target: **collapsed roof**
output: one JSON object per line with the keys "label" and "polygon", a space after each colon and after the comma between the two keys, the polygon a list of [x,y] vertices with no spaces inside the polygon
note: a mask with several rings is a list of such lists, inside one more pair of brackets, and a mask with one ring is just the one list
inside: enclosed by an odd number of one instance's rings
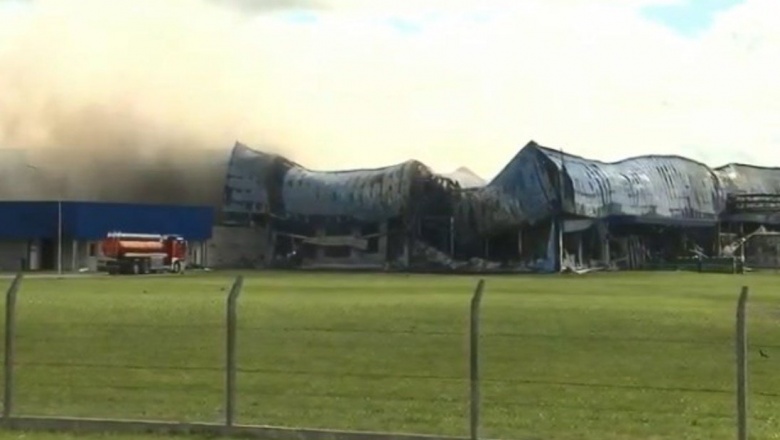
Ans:
{"label": "collapsed roof", "polygon": [[489,185],[500,189],[519,201],[530,221],[537,221],[551,216],[561,200],[557,187],[562,184],[563,212],[569,215],[589,218],[628,217],[643,220],[663,219],[668,222],[715,221],[724,203],[721,186],[715,173],[705,165],[683,157],[650,155],[632,158],[612,163],[606,163],[556,151],[531,142],[517,154]]}
{"label": "collapsed roof", "polygon": [[672,155],[648,155],[607,163],[556,151],[531,141],[487,185],[464,188],[453,178],[435,174],[426,165],[413,160],[378,169],[326,172],[309,170],[280,156],[267,154],[236,142],[231,156],[225,190],[224,212],[242,215],[263,213],[278,216],[350,217],[357,220],[375,222],[395,217],[421,213],[434,205],[448,205],[460,228],[483,235],[548,219],[560,208],[567,216],[594,219],[608,218],[642,222],[674,224],[714,224],[724,211],[728,195],[751,193],[780,194],[780,169],[733,164],[714,169],[694,160]]}
{"label": "collapsed roof", "polygon": [[386,167],[373,169],[327,172],[309,170],[280,156],[267,154],[250,148],[240,143],[236,143],[229,162],[226,182],[224,212],[236,214],[268,214],[278,217],[342,217],[367,222],[376,222],[413,214],[437,204],[436,195],[440,192],[447,192],[458,185],[452,181],[436,175],[422,163],[412,160]]}

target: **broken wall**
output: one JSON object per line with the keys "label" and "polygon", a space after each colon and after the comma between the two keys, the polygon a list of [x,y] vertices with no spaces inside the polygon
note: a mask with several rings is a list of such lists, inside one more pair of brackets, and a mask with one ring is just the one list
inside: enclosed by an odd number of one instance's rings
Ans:
{"label": "broken wall", "polygon": [[235,227],[218,225],[213,228],[212,237],[208,244],[208,266],[216,268],[255,268],[264,267],[268,262],[271,250],[269,240],[268,229],[261,227]]}
{"label": "broken wall", "polygon": [[499,189],[492,187],[485,187],[476,189],[461,191],[456,197],[455,210],[459,228],[473,231],[480,235],[485,235],[490,233],[519,227],[526,223],[526,217],[519,203],[513,198]]}

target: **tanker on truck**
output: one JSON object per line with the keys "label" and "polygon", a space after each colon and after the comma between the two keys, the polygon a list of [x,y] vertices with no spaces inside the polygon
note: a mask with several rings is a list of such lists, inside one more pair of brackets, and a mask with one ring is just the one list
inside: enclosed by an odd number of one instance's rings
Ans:
{"label": "tanker on truck", "polygon": [[185,270],[187,262],[187,243],[182,236],[171,234],[151,234],[116,232],[110,232],[99,244],[100,252],[99,265],[111,275],[120,274],[145,274],[166,272],[181,273]]}

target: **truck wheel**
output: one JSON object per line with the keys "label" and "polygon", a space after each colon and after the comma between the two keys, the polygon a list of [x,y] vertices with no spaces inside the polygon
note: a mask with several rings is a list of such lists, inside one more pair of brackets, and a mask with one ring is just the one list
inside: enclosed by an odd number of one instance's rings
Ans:
{"label": "truck wheel", "polygon": [[173,272],[178,274],[182,272],[182,266],[180,261],[176,261],[173,265]]}

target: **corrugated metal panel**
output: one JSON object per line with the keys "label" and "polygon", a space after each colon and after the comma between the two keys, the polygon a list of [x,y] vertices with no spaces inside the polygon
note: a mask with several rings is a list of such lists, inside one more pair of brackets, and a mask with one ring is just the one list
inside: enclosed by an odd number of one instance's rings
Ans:
{"label": "corrugated metal panel", "polygon": [[643,156],[612,163],[605,163],[559,152],[531,142],[523,148],[495,179],[489,185],[498,187],[519,200],[525,214],[531,222],[553,215],[558,198],[556,188],[559,173],[565,163],[565,198],[564,209],[569,214],[593,218],[620,216],[666,218],[672,220],[715,220],[725,205],[725,198],[716,175],[705,165],[686,158],[671,156]]}
{"label": "corrugated metal panel", "polygon": [[411,161],[398,165],[379,169],[341,172],[336,173],[314,172],[299,168],[293,168],[285,175],[282,193],[286,210],[294,215],[321,216],[347,216],[366,221],[376,221],[398,216],[405,210],[410,199],[413,180],[425,174],[425,168],[417,162]]}
{"label": "corrugated metal panel", "polygon": [[573,214],[597,218],[618,215],[642,217],[646,216],[676,219],[716,219],[725,203],[716,175],[705,165],[686,158],[674,156],[645,156],[632,158],[613,163],[605,163],[586,159],[537,146],[560,169],[563,160],[567,174],[573,187],[573,207],[567,202],[566,210]]}
{"label": "corrugated metal panel", "polygon": [[487,186],[495,191],[499,191],[517,204],[526,221],[533,223],[549,217],[554,213],[554,209],[557,198],[555,187],[550,175],[555,172],[551,164],[541,152],[532,143],[521,149],[518,153]]}
{"label": "corrugated metal panel", "polygon": [[526,217],[523,212],[519,202],[498,188],[490,187],[481,187],[483,188],[465,190],[460,193],[455,206],[455,213],[458,231],[475,232],[479,235],[486,235],[491,233],[522,226],[526,221]]}
{"label": "corrugated metal panel", "polygon": [[714,171],[719,178],[723,187],[727,194],[780,194],[780,168],[766,168],[748,165],[738,164],[730,164],[725,166],[717,168]]}
{"label": "corrugated metal panel", "polygon": [[271,211],[267,179],[271,174],[276,157],[251,149],[240,143],[236,143],[232,151],[228,166],[226,181],[224,192],[223,211],[227,213],[245,213],[252,214],[263,213]]}
{"label": "corrugated metal panel", "polygon": [[[734,165],[715,170],[695,161],[677,156],[642,156],[607,164],[560,152],[529,142],[486,187],[452,193],[459,225],[476,229],[480,233],[544,220],[554,214],[558,201],[557,185],[564,165],[564,208],[567,214],[592,218],[632,218],[636,221],[671,222],[714,222],[725,207],[726,192],[780,193],[780,170]],[[229,212],[258,213],[268,210],[286,215],[323,216],[347,216],[368,221],[374,221],[398,215],[406,210],[415,209],[424,199],[416,182],[433,179],[431,171],[421,163],[413,161],[381,169],[340,172],[317,172],[308,170],[277,156],[268,155],[237,144],[232,157],[227,181],[225,210]]]}
{"label": "corrugated metal panel", "polygon": [[[333,172],[323,172],[308,170],[281,157],[266,154],[237,143],[231,156],[226,183],[224,212],[235,215],[272,213],[280,217],[294,216],[346,217],[369,222],[381,221],[416,211],[440,190],[447,187],[447,180],[437,176],[424,165],[416,161],[408,161],[397,165],[375,169]],[[438,190],[425,184],[433,182]]]}
{"label": "corrugated metal panel", "polygon": [[[213,210],[209,207],[125,204],[74,202],[62,202],[62,218],[63,234],[71,239],[88,240],[103,238],[108,231],[119,230],[131,232],[164,233],[180,234],[191,240],[204,240],[210,238],[213,221]],[[0,237],[7,239],[53,239],[57,237],[58,211],[57,202],[0,202]]]}
{"label": "corrugated metal panel", "polygon": [[[652,217],[679,220],[715,220],[724,205],[724,197],[715,174],[705,165],[685,158],[672,156],[643,156],[612,163],[605,163],[558,152],[531,143],[527,148],[536,149],[555,165],[559,171],[564,163],[566,170],[566,201],[564,206],[567,213],[594,218],[601,218],[613,216]],[[554,194],[550,199],[555,200]]]}

